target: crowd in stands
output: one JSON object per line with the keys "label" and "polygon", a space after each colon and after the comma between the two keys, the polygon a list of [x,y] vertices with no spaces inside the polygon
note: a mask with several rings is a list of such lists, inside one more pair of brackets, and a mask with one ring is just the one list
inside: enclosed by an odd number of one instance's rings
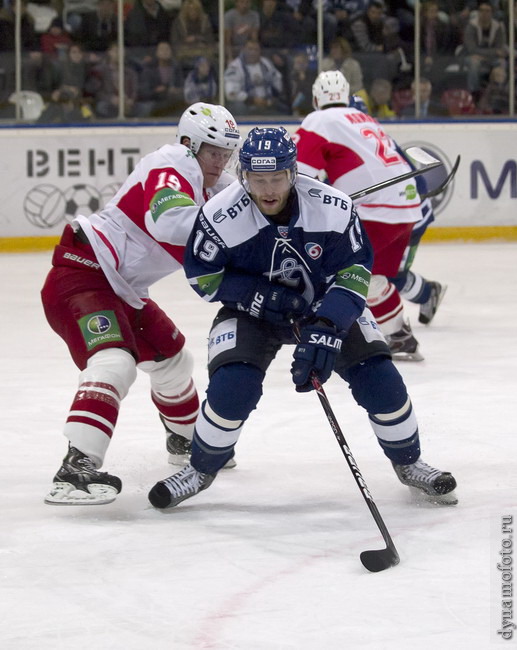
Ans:
{"label": "crowd in stands", "polygon": [[[219,83],[223,84],[226,105],[234,115],[285,115],[302,117],[312,110],[310,89],[317,74],[317,0],[232,0],[224,5],[224,78],[218,79],[219,12],[217,0],[125,0],[124,5],[124,97],[119,97],[119,61],[117,1],[111,0],[23,0],[21,6],[22,90],[40,94],[45,106],[39,119],[43,122],[64,122],[120,118],[177,118],[187,105],[200,100],[218,103]],[[372,114],[381,119],[408,119],[416,116],[429,118],[468,114],[505,116],[509,110],[508,0],[422,0],[420,16],[420,84],[416,88],[414,64],[415,21],[414,0],[323,0],[323,70],[341,69],[350,84],[352,93],[360,95]],[[14,117],[15,0],[0,0],[0,119]],[[517,25],[511,26],[517,37]]]}

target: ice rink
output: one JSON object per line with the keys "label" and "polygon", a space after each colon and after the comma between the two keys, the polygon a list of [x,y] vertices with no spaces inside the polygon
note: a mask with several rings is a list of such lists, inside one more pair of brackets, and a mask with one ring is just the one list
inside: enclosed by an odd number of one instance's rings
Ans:
{"label": "ice rink", "polygon": [[[77,372],[64,345],[45,322],[38,294],[50,264],[51,253],[0,255],[3,315],[0,326],[2,344],[1,407],[0,650],[439,650],[485,650],[499,644],[517,648],[517,629],[511,640],[502,640],[504,609],[502,586],[512,585],[517,560],[517,438],[517,243],[423,244],[414,263],[417,270],[448,285],[448,292],[431,327],[419,326],[414,305],[407,308],[426,361],[413,364],[399,364],[419,418],[424,461],[456,474],[460,504],[443,508],[415,503],[397,478],[371,432],[365,413],[352,401],[346,386],[335,377],[325,384],[329,400],[402,559],[398,567],[376,574],[366,572],[358,559],[362,550],[384,547],[382,538],[354,481],[315,394],[296,394],[289,378],[290,349],[285,347],[270,369],[261,403],[249,420],[237,447],[238,468],[222,471],[210,489],[168,512],[155,511],[146,498],[151,485],[174,471],[167,463],[164,434],[148,395],[147,376],[140,374],[124,403],[104,468],[122,478],[124,488],[111,505],[74,507],[44,505],[43,500],[67,447],[61,430],[77,384]],[[195,375],[201,395],[206,388],[206,337],[216,306],[202,302],[179,273],[153,287],[152,295],[180,326],[197,361]],[[496,568],[504,556],[508,572]],[[507,621],[517,623],[517,606]]]}

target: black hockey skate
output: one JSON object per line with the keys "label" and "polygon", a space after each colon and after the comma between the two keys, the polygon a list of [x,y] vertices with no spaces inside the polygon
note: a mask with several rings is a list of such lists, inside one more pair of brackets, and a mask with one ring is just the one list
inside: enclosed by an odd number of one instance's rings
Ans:
{"label": "black hockey skate", "polygon": [[151,504],[156,508],[164,509],[172,507],[208,488],[215,478],[217,474],[205,474],[196,470],[192,465],[189,464],[177,473],[157,483],[150,491],[148,497]]}
{"label": "black hockey skate", "polygon": [[429,283],[431,286],[431,291],[429,299],[425,303],[421,304],[418,319],[420,323],[427,325],[431,323],[445,294],[447,286],[433,281]]}
{"label": "black hockey skate", "polygon": [[454,505],[459,502],[454,492],[457,484],[455,479],[450,472],[446,472],[433,468],[420,459],[414,463],[407,465],[399,465],[392,463],[394,469],[400,481],[405,485],[418,491],[426,496],[428,501],[439,504]]}
{"label": "black hockey skate", "polygon": [[402,329],[386,337],[387,342],[394,361],[422,361],[424,358],[418,349],[419,345],[417,340],[413,335],[409,322],[405,322]]}
{"label": "black hockey skate", "polygon": [[[192,442],[183,436],[174,432],[170,429],[162,415],[160,413],[160,418],[166,430],[166,447],[169,454],[168,460],[169,464],[183,467],[189,464],[192,444]],[[223,469],[228,469],[236,466],[236,462],[234,458],[232,458],[224,465]]]}
{"label": "black hockey skate", "polygon": [[74,447],[70,446],[67,454],[64,459],[61,467],[55,475],[52,488],[45,498],[45,503],[63,505],[100,505],[112,502],[120,492],[122,488],[122,482],[118,477],[104,472],[99,472],[96,468],[92,459]]}

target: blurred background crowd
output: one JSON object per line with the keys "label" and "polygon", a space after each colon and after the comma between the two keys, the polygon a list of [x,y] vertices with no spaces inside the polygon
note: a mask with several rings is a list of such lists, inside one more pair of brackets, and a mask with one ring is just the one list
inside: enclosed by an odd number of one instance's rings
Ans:
{"label": "blurred background crowd", "polygon": [[457,116],[513,116],[515,101],[514,67],[517,4],[507,0],[231,0],[174,0],[34,0],[28,1],[0,0],[0,122],[19,120],[40,123],[74,123],[113,120],[176,120],[188,104],[198,101],[224,103],[235,116],[303,116],[312,110],[311,85],[320,70],[340,69],[351,84],[351,92],[361,97],[370,113],[380,119],[445,118]]}

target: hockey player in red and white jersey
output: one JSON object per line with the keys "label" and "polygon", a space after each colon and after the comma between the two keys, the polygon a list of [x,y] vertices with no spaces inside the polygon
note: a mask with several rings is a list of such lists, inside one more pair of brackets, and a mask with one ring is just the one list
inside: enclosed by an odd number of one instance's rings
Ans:
{"label": "hockey player in red and white jersey", "polygon": [[167,447],[172,457],[180,463],[189,452],[200,401],[192,379],[193,357],[184,346],[185,338],[172,321],[149,296],[149,286],[182,267],[184,249],[199,208],[204,202],[235,179],[224,170],[240,143],[240,135],[233,116],[224,107],[199,102],[188,108],[179,121],[175,144],[168,144],[142,158],[116,194],[99,213],[75,218],[65,229],[53,255],[52,266],[42,290],[43,307],[49,324],[66,342],[73,360],[80,370],[79,383],[63,430],[70,446],[45,501],[50,504],[100,504],[112,502],[123,486],[118,476],[98,471],[102,464],[116,424],[120,405],[136,377],[137,368],[149,374],[152,398],[166,431]]}
{"label": "hockey player in red and white jersey", "polygon": [[[300,172],[315,177],[324,171],[333,186],[350,194],[411,171],[409,164],[397,151],[395,144],[376,119],[349,105],[349,84],[339,70],[320,73],[313,86],[313,104],[316,110],[305,117],[294,137],[298,147],[298,164]],[[374,251],[373,273],[367,302],[387,339],[395,359],[419,361],[423,359],[408,321],[404,315],[402,299],[396,288],[387,278],[396,276],[415,223],[422,219],[421,202],[414,180],[395,184],[357,200],[354,204]]]}

